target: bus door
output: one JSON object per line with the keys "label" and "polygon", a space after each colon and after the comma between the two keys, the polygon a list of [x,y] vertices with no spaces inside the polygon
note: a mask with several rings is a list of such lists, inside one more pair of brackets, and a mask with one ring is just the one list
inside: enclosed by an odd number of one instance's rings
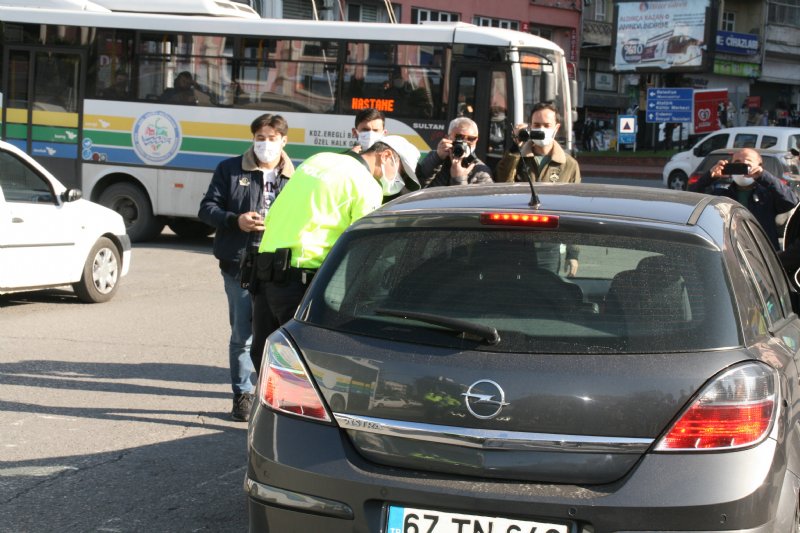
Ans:
{"label": "bus door", "polygon": [[70,49],[48,49],[33,47],[5,47],[3,64],[8,66],[3,80],[2,119],[2,138],[31,155],[68,187],[80,187],[80,155],[82,104],[85,74],[85,51]]}
{"label": "bus door", "polygon": [[511,112],[509,108],[510,73],[507,67],[494,64],[477,64],[472,62],[464,65],[455,64],[453,68],[453,81],[451,89],[450,107],[448,117],[468,116],[478,124],[479,137],[476,154],[493,169],[503,154],[511,126]]}

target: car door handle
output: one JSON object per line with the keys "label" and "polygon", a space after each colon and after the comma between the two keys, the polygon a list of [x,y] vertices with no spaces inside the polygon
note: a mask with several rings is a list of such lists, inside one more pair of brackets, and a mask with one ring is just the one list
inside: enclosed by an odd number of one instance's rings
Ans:
{"label": "car door handle", "polygon": [[25,221],[21,218],[17,217],[12,217],[11,223],[22,223]]}

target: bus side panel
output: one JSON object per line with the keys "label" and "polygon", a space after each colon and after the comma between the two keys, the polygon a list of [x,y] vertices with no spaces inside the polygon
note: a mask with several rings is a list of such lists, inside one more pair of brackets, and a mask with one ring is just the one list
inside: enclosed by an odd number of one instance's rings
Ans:
{"label": "bus side panel", "polygon": [[[80,158],[83,162],[83,188],[89,197],[97,199],[99,190],[107,185],[109,180],[119,180],[125,174],[139,182],[147,192],[155,215],[195,217],[200,201],[208,186],[212,173],[220,161],[244,153],[251,145],[250,123],[264,111],[170,105],[147,103],[86,100]],[[356,143],[351,131],[354,118],[346,115],[323,115],[288,112],[280,114],[289,122],[287,153],[296,164],[320,151],[344,151]],[[390,133],[404,136],[424,153],[430,149],[427,141],[410,126],[397,120],[387,119],[387,128]],[[420,130],[430,129],[433,135],[444,135],[444,124],[431,122]]]}

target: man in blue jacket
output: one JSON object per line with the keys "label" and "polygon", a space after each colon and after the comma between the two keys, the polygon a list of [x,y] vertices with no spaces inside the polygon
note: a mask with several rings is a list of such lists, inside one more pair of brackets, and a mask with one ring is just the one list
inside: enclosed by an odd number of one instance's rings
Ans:
{"label": "man in blue jacket", "polygon": [[231,332],[229,343],[229,360],[233,397],[232,419],[239,421],[248,421],[253,401],[253,380],[254,370],[250,354],[252,339],[252,300],[250,292],[241,286],[240,261],[248,248],[258,248],[264,229],[263,223],[270,206],[294,170],[293,164],[283,150],[287,142],[288,124],[280,115],[263,114],[252,122],[253,145],[242,155],[222,161],[216,169],[208,189],[201,202],[198,215],[201,220],[216,228],[213,247],[214,255],[218,259],[227,299]]}
{"label": "man in blue jacket", "polygon": [[[796,194],[779,179],[762,168],[763,162],[759,152],[751,148],[743,148],[734,153],[732,161],[721,160],[707,172],[694,184],[689,186],[689,191],[702,192],[713,186],[710,194],[728,197],[737,201],[749,209],[759,222],[776,250],[779,250],[778,229],[775,219],[776,215],[790,211],[798,202]],[[750,167],[748,174],[732,175],[724,174],[724,168],[729,162],[742,163]],[[732,177],[732,183],[726,187],[716,182],[721,178]]]}

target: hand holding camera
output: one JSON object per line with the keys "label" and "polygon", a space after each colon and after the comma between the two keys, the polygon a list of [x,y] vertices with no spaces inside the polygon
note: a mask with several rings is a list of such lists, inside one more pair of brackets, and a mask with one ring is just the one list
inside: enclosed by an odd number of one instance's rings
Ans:
{"label": "hand holding camera", "polygon": [[473,164],[476,160],[476,156],[474,154],[470,145],[465,140],[457,140],[452,143],[451,152],[454,160],[460,160],[461,167],[466,168]]}

